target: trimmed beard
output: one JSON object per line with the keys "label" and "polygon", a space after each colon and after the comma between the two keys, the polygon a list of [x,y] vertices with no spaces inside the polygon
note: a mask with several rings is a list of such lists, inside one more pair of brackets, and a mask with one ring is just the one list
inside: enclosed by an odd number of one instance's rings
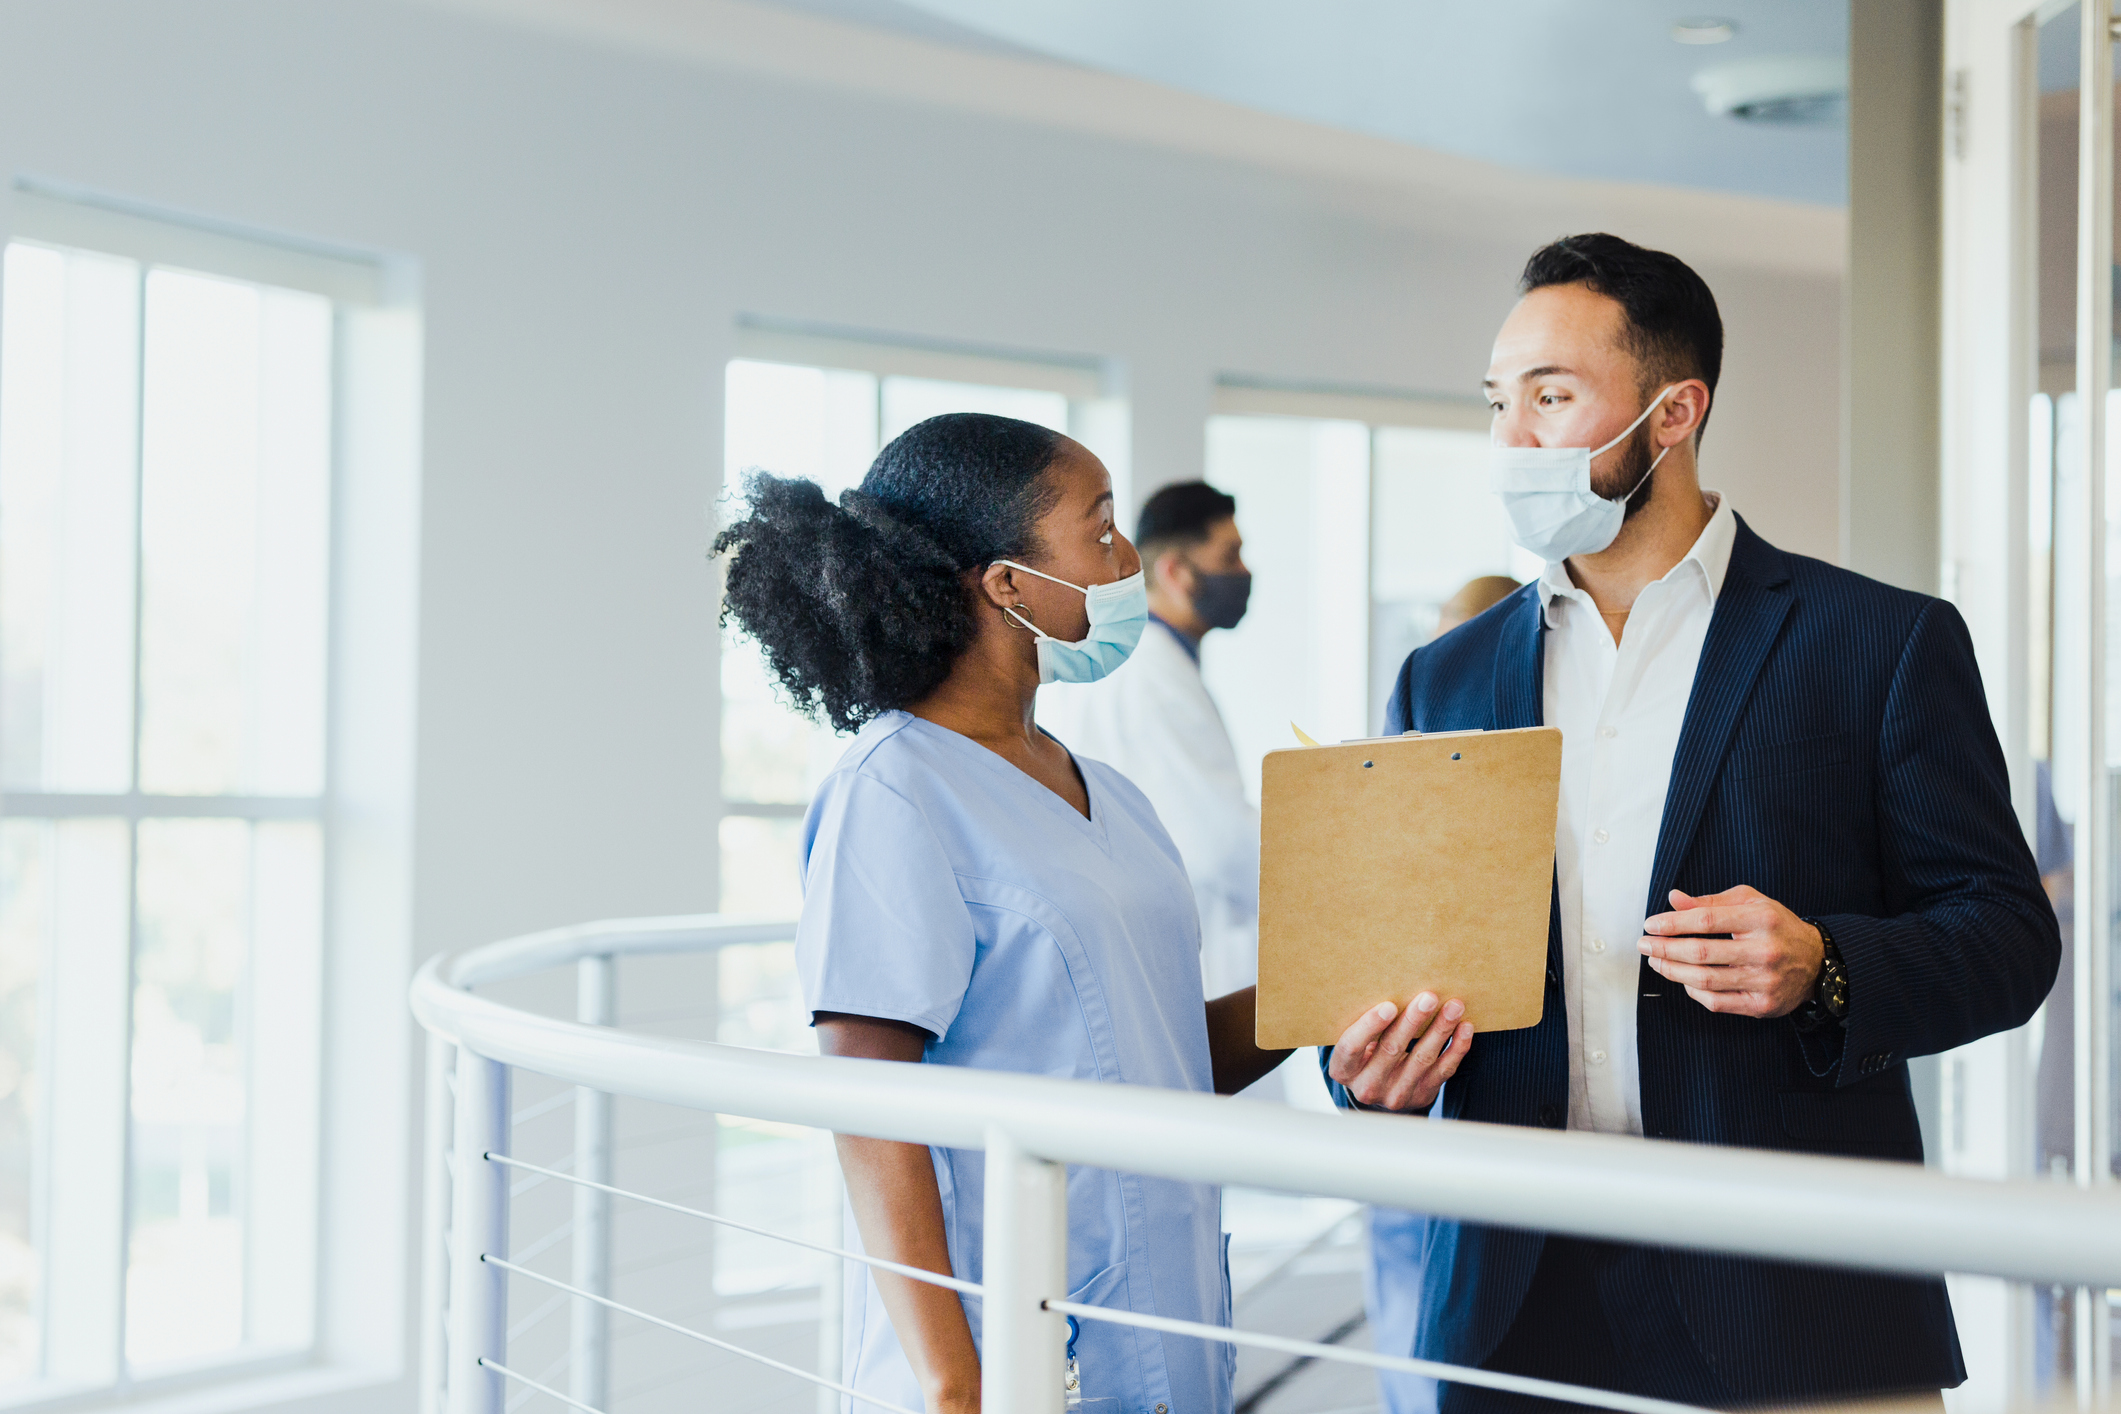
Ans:
{"label": "trimmed beard", "polygon": [[1654,489],[1654,475],[1649,474],[1656,460],[1652,444],[1651,430],[1647,422],[1635,430],[1615,452],[1616,461],[1604,476],[1594,475],[1592,488],[1595,493],[1609,500],[1624,494],[1628,496],[1623,520],[1631,519],[1650,502]]}

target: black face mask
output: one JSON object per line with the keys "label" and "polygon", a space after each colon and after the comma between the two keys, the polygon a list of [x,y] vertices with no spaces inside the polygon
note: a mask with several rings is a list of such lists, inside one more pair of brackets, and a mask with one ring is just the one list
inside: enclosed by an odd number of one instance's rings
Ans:
{"label": "black face mask", "polygon": [[1195,569],[1196,586],[1191,597],[1194,611],[1210,628],[1232,629],[1242,620],[1247,608],[1253,575],[1247,571],[1222,574],[1210,574]]}

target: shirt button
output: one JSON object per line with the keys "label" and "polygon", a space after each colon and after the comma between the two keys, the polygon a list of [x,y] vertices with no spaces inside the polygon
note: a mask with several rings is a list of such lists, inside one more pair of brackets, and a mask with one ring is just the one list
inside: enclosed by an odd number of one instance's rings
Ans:
{"label": "shirt button", "polygon": [[1595,843],[1602,844],[1608,842],[1610,837],[1608,831],[1603,828],[1595,830],[1592,837]]}
{"label": "shirt button", "polygon": [[1162,1403],[1158,1403],[1155,1407],[1155,1414],[1167,1414],[1167,1406]]}
{"label": "shirt button", "polygon": [[1606,942],[1600,937],[1595,937],[1590,940],[1590,951],[1596,954],[1602,954],[1606,948]]}
{"label": "shirt button", "polygon": [[1600,1065],[1604,1064],[1607,1058],[1607,1053],[1603,1049],[1590,1051],[1589,1060],[1594,1064]]}
{"label": "shirt button", "polygon": [[1600,735],[1605,738],[1611,739],[1617,736],[1617,728],[1609,725],[1600,728]]}

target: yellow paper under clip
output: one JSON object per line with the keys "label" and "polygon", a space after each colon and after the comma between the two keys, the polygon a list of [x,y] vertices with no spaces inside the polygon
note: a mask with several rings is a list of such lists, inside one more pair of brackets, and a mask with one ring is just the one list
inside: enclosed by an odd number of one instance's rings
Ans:
{"label": "yellow paper under clip", "polygon": [[1291,728],[1300,745],[1307,747],[1315,747],[1320,744],[1307,734],[1292,721]]}

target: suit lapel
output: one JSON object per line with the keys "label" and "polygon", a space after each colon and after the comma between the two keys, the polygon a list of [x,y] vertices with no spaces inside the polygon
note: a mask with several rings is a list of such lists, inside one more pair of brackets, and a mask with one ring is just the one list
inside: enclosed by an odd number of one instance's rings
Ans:
{"label": "suit lapel", "polygon": [[[1492,729],[1509,730],[1543,725],[1544,625],[1543,591],[1536,581],[1523,592],[1524,603],[1512,607],[1498,643]],[[1563,974],[1557,876],[1550,893],[1550,925],[1546,972],[1550,996],[1558,996]],[[1566,1030],[1558,1027],[1547,1032],[1549,1053],[1558,1058],[1566,1044]],[[1563,1013],[1557,1009],[1545,1009],[1541,1025],[1558,1023]],[[1565,1061],[1563,1067],[1565,1097]]]}
{"label": "suit lapel", "polygon": [[1494,693],[1493,729],[1502,730],[1542,725],[1543,713],[1543,613],[1541,592],[1537,581],[1522,592],[1523,602],[1510,608],[1498,646]]}
{"label": "suit lapel", "polygon": [[1712,615],[1676,749],[1651,879],[1647,909],[1653,915],[1667,910],[1665,900],[1678,866],[1693,838],[1741,712],[1793,604],[1784,557],[1739,520],[1730,563]]}

